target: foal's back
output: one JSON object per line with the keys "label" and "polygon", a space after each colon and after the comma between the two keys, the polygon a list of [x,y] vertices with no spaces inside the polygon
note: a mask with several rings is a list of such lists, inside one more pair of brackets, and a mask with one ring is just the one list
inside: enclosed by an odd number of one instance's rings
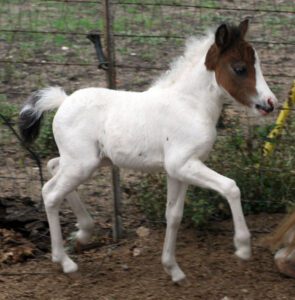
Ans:
{"label": "foal's back", "polygon": [[[161,93],[157,91],[135,92],[117,91],[100,88],[88,88],[79,90],[72,94],[63,102],[55,116],[53,124],[54,136],[59,149],[61,157],[66,156],[74,156],[82,152],[86,160],[89,155],[89,151],[98,152],[100,159],[106,158],[110,159],[113,163],[121,167],[144,170],[159,169],[163,167],[163,147],[165,122],[167,122],[167,115],[169,112],[167,97],[161,97]],[[153,143],[148,142],[153,139]]]}

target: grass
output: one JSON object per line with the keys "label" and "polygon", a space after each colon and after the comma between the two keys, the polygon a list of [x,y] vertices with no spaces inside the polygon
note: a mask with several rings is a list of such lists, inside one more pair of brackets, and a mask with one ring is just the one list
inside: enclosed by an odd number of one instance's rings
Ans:
{"label": "grass", "polygon": [[[40,31],[82,32],[86,33],[92,30],[97,30],[101,31],[103,27],[103,19],[100,17],[101,13],[101,8],[98,4],[92,3],[71,3],[71,5],[64,3],[41,2],[42,4],[36,0],[30,1],[29,5],[19,0],[10,1],[2,0],[1,12],[2,28],[7,29],[12,29],[19,28],[23,30]],[[140,35],[147,33],[156,35],[159,31],[165,35],[178,35],[189,36],[193,34],[195,30],[200,33],[203,29],[218,23],[224,18],[211,9],[203,9],[201,13],[197,13],[197,10],[172,7],[158,7],[127,4],[122,4],[120,8],[115,8],[114,29],[115,32],[121,34],[137,33]],[[59,35],[22,33],[24,34],[7,33],[3,37],[8,44],[12,42],[19,44],[19,49],[15,48],[12,51],[13,55],[23,59],[34,58],[36,52],[45,52],[48,59],[53,61],[56,59],[62,63],[68,62],[66,57],[63,61],[59,55],[55,56],[56,50],[64,46],[70,47],[73,42],[73,37],[69,34]],[[279,19],[276,15],[265,16],[264,23],[272,27],[273,35],[278,38],[285,25],[290,23],[290,19],[284,17]],[[219,5],[218,1],[205,0],[197,4],[213,8]],[[161,45],[161,40],[138,37],[146,44]],[[172,3],[176,5],[183,3],[180,1],[162,1],[160,3]],[[146,51],[144,57],[152,56],[150,52]],[[81,43],[84,38],[80,37],[75,42]],[[120,47],[120,43],[118,43],[118,51],[124,52]],[[82,51],[76,56],[81,58]],[[82,62],[88,58],[85,54]],[[197,22],[199,26],[192,26]],[[137,1],[132,1],[135,3],[141,3]]]}
{"label": "grass", "polygon": [[[22,1],[5,2],[1,12],[2,26],[3,29],[19,29],[27,31],[56,31],[70,33],[80,32],[85,34],[92,30],[102,30],[103,22],[102,18],[97,18],[98,14],[98,7],[94,4],[84,4],[78,3],[69,5],[62,3],[43,3],[40,5],[39,1],[34,0],[25,6]],[[11,33],[5,33],[4,38],[7,43],[13,42],[19,46],[13,50],[14,54],[22,58],[27,58],[31,53],[31,57],[34,57],[34,52],[51,48],[56,48],[65,45],[71,45],[73,40],[71,34],[55,34],[19,33]]]}

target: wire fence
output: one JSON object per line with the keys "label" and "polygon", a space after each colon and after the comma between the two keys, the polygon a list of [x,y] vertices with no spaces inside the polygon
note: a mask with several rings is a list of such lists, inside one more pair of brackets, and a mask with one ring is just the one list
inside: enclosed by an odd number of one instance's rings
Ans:
{"label": "wire fence", "polygon": [[[214,28],[223,21],[236,23],[247,17],[252,20],[248,39],[253,43],[259,54],[265,76],[270,86],[282,103],[287,97],[294,76],[294,46],[295,4],[291,1],[278,0],[266,1],[222,1],[208,0],[134,1],[113,1],[111,5],[113,13],[113,34],[115,38],[115,45],[117,80],[117,88],[129,90],[145,90],[155,78],[168,68],[172,60],[183,52],[185,39],[193,35],[202,35],[210,28]],[[64,86],[68,93],[83,87],[95,86],[106,86],[105,73],[97,68],[98,63],[93,46],[86,36],[89,32],[98,31],[103,36],[104,18],[101,1],[76,0],[50,1],[1,0],[0,13],[0,101],[5,104],[5,112],[10,110],[9,106],[18,107],[31,92],[45,86],[52,85]],[[39,175],[35,165],[27,155],[21,151],[19,141],[12,136],[8,128],[2,123],[0,128],[1,140],[1,170],[0,174],[1,182],[0,190],[3,195],[20,195],[40,199],[40,188],[36,183]],[[91,186],[98,182],[100,188],[111,189],[103,174],[93,179]],[[280,142],[294,145],[294,132],[288,132]],[[220,131],[221,135],[235,134],[235,127],[229,126],[226,131]],[[238,115],[230,104],[226,109],[230,117]],[[16,126],[12,118],[11,125]],[[271,124],[273,120],[268,119],[267,122]],[[245,135],[251,131],[247,128]],[[277,172],[285,172],[281,168]],[[42,157],[44,153],[37,153]],[[45,179],[49,176],[45,173]]]}
{"label": "wire fence", "polygon": [[[249,39],[254,43],[260,54],[265,75],[281,98],[285,98],[290,78],[294,78],[293,68],[295,39],[292,30],[294,23],[294,4],[289,1],[251,1],[234,3],[230,1],[118,1],[112,5],[114,13],[114,34],[116,38],[116,54],[119,77],[118,87],[128,89],[143,89],[163,70],[167,69],[172,59],[182,53],[184,41],[188,36],[203,34],[209,27],[213,27],[226,20],[237,22],[246,17],[251,17],[252,23]],[[0,90],[2,97],[12,95],[18,98],[22,97],[40,86],[51,84],[65,85],[70,91],[85,86],[96,85],[102,82],[103,75],[95,69],[96,61],[92,48],[86,38],[86,34],[92,30],[102,31],[103,23],[102,4],[98,1],[34,1],[19,1],[4,1],[1,10],[1,26],[2,44],[0,63],[4,71],[2,83],[13,79],[13,84],[6,84]],[[22,72],[25,73],[27,84],[23,84]],[[128,76],[121,74],[127,70]]]}

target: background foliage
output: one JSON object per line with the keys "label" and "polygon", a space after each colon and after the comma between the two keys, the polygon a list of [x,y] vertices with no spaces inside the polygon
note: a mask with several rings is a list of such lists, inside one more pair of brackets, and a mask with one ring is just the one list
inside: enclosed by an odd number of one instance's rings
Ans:
{"label": "background foliage", "polygon": [[[248,38],[255,46],[260,56],[264,74],[270,86],[281,102],[285,99],[294,76],[294,14],[294,4],[288,0],[272,1],[219,1],[215,0],[155,1],[132,1],[116,1],[112,6],[114,15],[113,24],[115,38],[117,71],[117,87],[121,89],[142,91],[148,87],[153,80],[169,67],[169,63],[183,52],[186,37],[193,35],[201,35],[209,28],[214,28],[223,21],[237,22],[246,17],[250,17],[251,23]],[[31,92],[48,85],[63,86],[68,93],[80,88],[91,86],[105,86],[105,75],[102,70],[97,70],[97,60],[93,46],[85,36],[91,31],[101,32],[103,42],[103,6],[101,1],[76,1],[0,0],[0,113],[6,116],[17,129],[17,116],[21,105]],[[292,112],[282,137],[278,140],[274,155],[266,159],[262,157],[261,149],[275,118],[262,122],[250,119],[242,111],[236,112],[234,107],[226,106],[224,128],[219,130],[219,137],[207,164],[216,171],[237,181],[242,193],[244,210],[249,213],[282,211],[292,206],[295,185],[294,178],[294,112]],[[8,194],[40,197],[40,190],[35,188],[37,177],[34,163],[22,150],[18,142],[0,119],[0,176],[1,180],[0,189],[3,197]],[[188,192],[185,211],[186,220],[202,226],[211,218],[225,218],[229,216],[228,206],[224,199],[214,192],[191,187]],[[165,180],[163,174],[147,175],[136,183],[124,183],[132,187],[136,200],[151,220],[163,220],[165,204]],[[51,126],[53,113],[45,118],[40,136],[33,148],[43,160],[44,166],[48,157],[56,156],[56,147],[53,139]],[[88,198],[95,186],[90,186]]]}
{"label": "background foliage", "polygon": [[[295,119],[290,119],[283,134],[279,140],[273,141],[276,145],[275,151],[270,157],[263,157],[262,152],[262,147],[271,126],[252,126],[252,139],[247,141],[238,120],[231,120],[231,129],[227,128],[229,135],[223,135],[219,137],[215,146],[207,163],[211,168],[223,175],[235,180],[241,191],[243,209],[246,214],[250,214],[264,212],[272,213],[277,212],[284,212],[294,206],[295,176],[295,144],[291,144],[285,143],[285,139],[295,130]],[[209,220],[213,218],[217,219],[226,218],[231,215],[228,204],[225,199],[215,192],[194,187],[190,187],[187,194],[184,216],[187,222],[192,223],[197,226],[201,226],[206,225]],[[145,212],[151,220],[164,219],[166,200],[166,179],[164,174],[159,175],[149,175],[136,187],[137,193],[136,195]]]}

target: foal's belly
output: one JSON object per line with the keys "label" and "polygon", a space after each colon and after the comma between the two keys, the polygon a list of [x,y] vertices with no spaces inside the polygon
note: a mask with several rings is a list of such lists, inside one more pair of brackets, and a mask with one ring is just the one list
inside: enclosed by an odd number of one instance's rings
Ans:
{"label": "foal's belly", "polygon": [[161,160],[146,160],[135,159],[127,161],[127,157],[126,160],[112,160],[113,164],[121,168],[131,169],[132,170],[146,172],[155,172],[163,170],[164,166],[163,161]]}
{"label": "foal's belly", "polygon": [[111,160],[113,164],[121,168],[125,168],[140,171],[150,172],[153,171],[159,171],[163,169],[164,164],[164,160],[162,152],[158,149],[147,148],[143,147],[142,148],[135,145],[132,147],[123,147],[119,145],[117,147],[115,146],[105,152],[106,157],[107,157]]}
{"label": "foal's belly", "polygon": [[118,167],[146,171],[160,170],[163,166],[163,145],[161,127],[159,124],[151,118],[149,112],[144,113],[138,109],[135,113],[131,115],[121,109],[119,113],[113,113],[104,124],[103,133],[98,136],[103,145],[103,154],[107,157]]}

